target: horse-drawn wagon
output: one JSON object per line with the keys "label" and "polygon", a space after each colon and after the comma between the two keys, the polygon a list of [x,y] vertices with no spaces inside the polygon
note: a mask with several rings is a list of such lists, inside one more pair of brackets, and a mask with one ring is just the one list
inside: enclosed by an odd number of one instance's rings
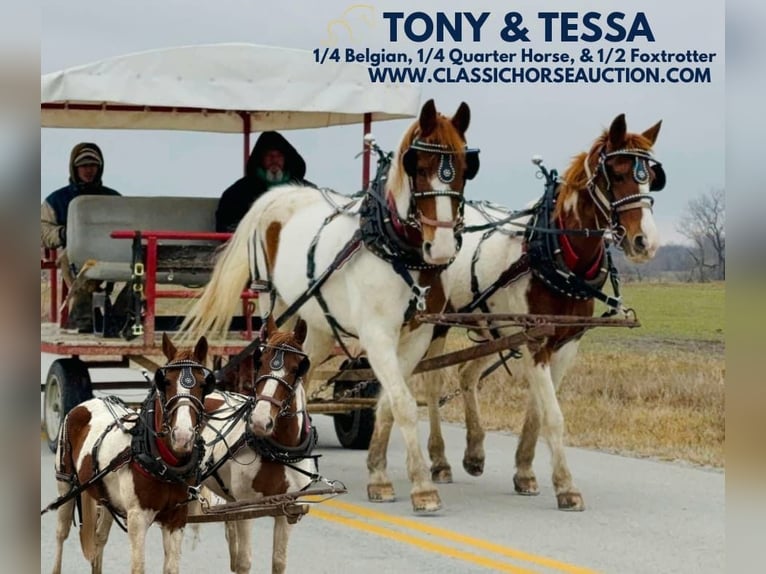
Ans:
{"label": "horse-drawn wagon", "polygon": [[[314,128],[361,123],[368,134],[372,122],[412,117],[416,113],[420,95],[418,87],[406,85],[370,85],[363,65],[332,63],[319,67],[306,51],[241,44],[226,44],[157,50],[113,58],[41,76],[41,125],[45,128],[184,130],[242,134],[245,163],[250,153],[250,133],[259,131]],[[162,355],[158,332],[175,330],[183,316],[158,310],[164,301],[193,298],[209,277],[214,250],[231,236],[213,232],[217,197],[108,197],[86,196],[73,200],[69,214],[67,253],[80,272],[79,278],[130,283],[132,295],[129,307],[116,314],[108,294],[94,294],[94,333],[74,333],[65,331],[67,288],[57,273],[55,250],[44,250],[41,259],[50,298],[49,322],[41,324],[41,351],[65,357],[54,361],[46,377],[43,427],[52,449],[63,417],[73,406],[93,396],[93,389],[135,388],[146,384],[133,382],[93,383],[90,374],[93,369],[137,365],[153,372],[158,366],[154,358]],[[241,293],[241,314],[233,321],[230,335],[211,342],[210,354],[219,360],[238,355],[247,347],[260,323],[253,304],[258,295],[246,289]],[[361,414],[353,412],[356,403],[351,398],[342,403],[322,403],[321,412],[344,414],[353,426]],[[338,423],[344,442],[357,440],[343,418]],[[364,153],[362,171],[363,188],[369,178],[369,153]]]}
{"label": "horse-drawn wagon", "polygon": [[[465,135],[471,112],[463,102],[451,118],[438,113],[432,99],[418,109],[418,90],[407,86],[371,86],[365,76],[338,71],[330,81],[322,77],[311,96],[298,97],[318,68],[313,64],[299,73],[296,90],[265,91],[271,99],[220,106],[200,55],[194,52],[190,73],[202,62],[202,84],[184,92],[191,101],[141,99],[66,92],[65,72],[43,80],[43,125],[244,131],[246,156],[250,130],[296,128],[362,122],[368,134],[370,121],[417,116],[394,153],[385,153],[368,137],[364,153],[378,152],[378,175],[368,187],[369,155],[365,155],[363,194],[351,196],[323,190],[286,186],[271,191],[247,214],[232,237],[191,229],[115,229],[109,237],[116,242],[132,239],[133,250],[125,243],[120,261],[142,302],[130,331],[137,343],[72,342],[59,332],[43,335],[42,351],[75,355],[52,368],[46,388],[46,431],[54,438],[61,415],[92,388],[81,356],[118,354],[122,365],[131,361],[154,368],[147,357],[157,350],[155,301],[164,295],[192,298],[176,289],[165,291],[155,288],[158,278],[173,284],[185,273],[204,288],[194,308],[182,318],[184,332],[227,333],[221,341],[212,339],[211,353],[230,360],[219,369],[222,376],[233,371],[254,349],[253,299],[277,316],[277,325],[299,313],[309,326],[308,354],[318,363],[349,336],[357,338],[371,369],[346,368],[319,376],[333,387],[333,397],[326,401],[311,392],[307,410],[335,414],[337,436],[345,446],[366,448],[373,428],[372,406],[377,403],[380,430],[368,456],[370,501],[392,500],[394,491],[385,471],[385,451],[394,419],[405,436],[413,509],[434,512],[441,504],[434,482],[450,481],[451,474],[435,439],[430,478],[419,447],[415,427],[416,405],[404,377],[456,364],[466,364],[505,351],[518,358],[532,394],[527,413],[530,432],[521,436],[522,466],[513,481],[518,492],[533,494],[538,490],[531,465],[540,425],[555,453],[554,479],[559,508],[582,509],[582,500],[572,483],[563,452],[563,420],[554,391],[575,354],[580,335],[594,325],[636,326],[635,317],[592,318],[596,298],[616,312],[625,312],[618,294],[608,296],[600,289],[609,278],[617,292],[616,274],[607,246],[618,243],[635,260],[651,259],[657,247],[650,192],[662,189],[665,175],[651,151],[659,131],[659,123],[640,134],[629,132],[622,114],[570,166],[562,178],[535,161],[546,185],[542,198],[531,208],[511,211],[489,203],[465,201],[464,186],[478,171],[478,151],[467,146]],[[469,437],[464,468],[473,475],[483,470],[482,434],[476,432],[475,383],[480,373],[471,371],[471,381],[462,380]],[[227,241],[212,270],[183,267],[184,256],[164,258],[161,248],[183,248],[191,240]],[[472,348],[443,354],[443,339],[433,338],[435,323],[443,327],[466,326],[480,331],[488,340]],[[89,76],[88,89],[101,87],[92,77],[108,76],[100,67],[74,71]],[[231,338],[237,300],[242,299],[241,337]],[[98,257],[92,267],[83,259],[80,267],[100,279]],[[359,367],[358,352],[349,352],[347,367]],[[438,401],[430,385],[429,415]],[[272,64],[268,71],[292,69],[286,63]],[[386,398],[376,402],[378,380]],[[247,95],[253,88],[245,80],[239,88]],[[137,65],[144,66],[149,55],[140,55]],[[172,66],[173,58],[162,58],[162,66]]]}

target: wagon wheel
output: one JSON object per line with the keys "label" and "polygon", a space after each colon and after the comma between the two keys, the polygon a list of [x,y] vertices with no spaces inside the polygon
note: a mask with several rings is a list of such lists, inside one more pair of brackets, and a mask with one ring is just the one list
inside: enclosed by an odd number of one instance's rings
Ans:
{"label": "wagon wheel", "polygon": [[58,433],[65,416],[74,406],[93,397],[92,385],[88,370],[85,364],[79,358],[68,358],[54,361],[49,370],[46,380],[44,396],[44,429],[49,447],[52,452],[56,452]]}
{"label": "wagon wheel", "polygon": [[[372,437],[375,421],[375,411],[371,408],[357,409],[345,414],[333,414],[335,432],[340,443],[344,448],[360,450],[368,449]],[[366,386],[346,396],[350,397],[375,398],[379,391],[379,382],[370,380]],[[358,382],[344,381],[341,373],[334,383],[334,393],[336,397],[355,386]],[[340,370],[355,368],[363,369],[370,368],[366,358],[360,358],[352,365],[347,359],[341,366]]]}

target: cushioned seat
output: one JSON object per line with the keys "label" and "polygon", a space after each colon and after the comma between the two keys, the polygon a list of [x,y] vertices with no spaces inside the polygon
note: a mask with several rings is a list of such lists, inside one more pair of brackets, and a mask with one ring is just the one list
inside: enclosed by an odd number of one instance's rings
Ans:
{"label": "cushioned seat", "polygon": [[[130,279],[132,259],[132,240],[110,238],[111,232],[117,230],[215,232],[215,212],[218,202],[217,198],[183,197],[141,197],[83,196],[73,200],[69,207],[67,231],[67,249],[70,260],[79,269],[89,260],[88,269],[84,272],[86,277],[103,280],[124,281]],[[207,282],[213,265],[212,258],[213,252],[221,243],[216,241],[160,240],[157,282],[195,286],[202,285]]]}

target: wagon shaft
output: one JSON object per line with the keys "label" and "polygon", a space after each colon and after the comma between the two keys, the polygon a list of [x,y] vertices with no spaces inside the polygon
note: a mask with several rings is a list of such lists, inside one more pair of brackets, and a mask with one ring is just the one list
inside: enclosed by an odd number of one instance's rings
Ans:
{"label": "wagon shaft", "polygon": [[[309,512],[309,504],[302,504],[292,503],[288,504],[255,505],[251,508],[241,509],[238,510],[225,508],[233,505],[222,505],[210,509],[202,514],[196,515],[190,515],[186,518],[188,523],[201,523],[229,521],[257,518],[268,516],[286,516],[289,523],[294,524]],[[242,508],[240,505],[236,508]]]}

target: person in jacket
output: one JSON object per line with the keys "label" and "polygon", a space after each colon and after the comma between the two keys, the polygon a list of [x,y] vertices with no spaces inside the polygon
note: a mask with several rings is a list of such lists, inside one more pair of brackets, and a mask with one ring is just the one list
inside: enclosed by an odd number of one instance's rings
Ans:
{"label": "person in jacket", "polygon": [[84,195],[118,196],[120,192],[103,185],[102,180],[104,165],[103,153],[95,143],[82,142],[74,146],[70,155],[68,185],[56,190],[47,196],[41,206],[41,243],[43,247],[61,249],[57,263],[61,269],[64,280],[70,289],[69,300],[70,307],[69,320],[67,326],[84,332],[93,330],[91,303],[92,293],[100,287],[99,280],[74,281],[78,271],[70,263],[66,251],[67,218],[69,204],[77,197]]}
{"label": "person in jacket", "polygon": [[304,179],[306,168],[305,161],[293,146],[280,134],[274,131],[268,131],[261,133],[246,164],[246,175],[237,181],[224,191],[219,201],[216,213],[216,232],[233,232],[252,204],[258,197],[273,186],[289,183],[307,185],[313,185]]}

